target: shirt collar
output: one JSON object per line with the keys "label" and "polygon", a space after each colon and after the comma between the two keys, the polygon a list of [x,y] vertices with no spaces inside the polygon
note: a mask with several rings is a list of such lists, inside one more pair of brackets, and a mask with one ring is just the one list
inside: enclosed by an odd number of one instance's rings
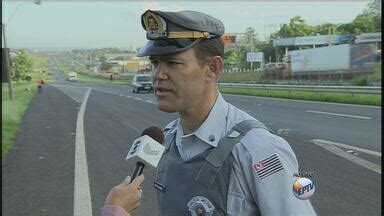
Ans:
{"label": "shirt collar", "polygon": [[177,130],[177,134],[182,135],[182,137],[191,136],[189,135],[194,135],[204,142],[214,147],[217,147],[218,143],[222,137],[226,135],[226,121],[228,113],[228,103],[225,101],[220,93],[218,93],[217,99],[208,116],[201,126],[193,133],[188,135],[184,135],[181,124],[179,118],[177,125],[178,126],[173,129]]}

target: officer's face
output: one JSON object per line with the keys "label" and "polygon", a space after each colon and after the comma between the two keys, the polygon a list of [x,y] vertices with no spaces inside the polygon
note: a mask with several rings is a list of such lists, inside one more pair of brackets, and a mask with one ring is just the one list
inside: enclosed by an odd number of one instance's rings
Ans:
{"label": "officer's face", "polygon": [[196,57],[193,49],[189,49],[181,53],[165,55],[154,55],[150,57],[152,63],[154,68],[153,72],[155,93],[158,103],[158,108],[163,111],[168,112],[177,112],[181,113],[196,110],[205,103],[207,93],[212,90],[212,85],[209,85],[210,81],[207,77],[209,73],[209,68],[207,64],[201,65]]}

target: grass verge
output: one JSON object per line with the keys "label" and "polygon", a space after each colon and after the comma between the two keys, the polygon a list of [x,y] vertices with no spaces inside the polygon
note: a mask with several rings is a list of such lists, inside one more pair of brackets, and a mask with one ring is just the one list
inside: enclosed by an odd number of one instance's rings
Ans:
{"label": "grass verge", "polygon": [[13,83],[12,88],[13,96],[13,100],[10,100],[9,97],[8,84],[4,83],[2,86],[2,148],[2,160],[4,160],[7,154],[12,146],[15,136],[19,129],[19,124],[24,114],[33,98],[37,92],[37,88],[35,84],[36,83],[23,81],[18,83]]}
{"label": "grass verge", "polygon": [[[85,73],[81,72],[77,72],[77,75],[78,81],[86,82],[91,83],[102,83],[126,85],[130,85],[131,84],[131,80],[123,80],[113,79],[111,82],[109,78],[101,76],[91,76]],[[66,66],[64,62],[62,60],[58,60],[57,63],[59,70],[61,70],[64,74],[68,75],[69,72],[73,70],[70,69],[70,67]]]}
{"label": "grass verge", "polygon": [[97,77],[93,77],[83,73],[78,73],[78,80],[80,81],[94,83],[105,83],[116,84],[125,85],[129,85],[131,84],[131,80],[118,80],[116,79],[111,81],[107,78],[101,77],[95,76]]}
{"label": "grass verge", "polygon": [[223,83],[242,82],[247,82],[254,83],[260,81],[261,73],[259,72],[235,72],[231,73],[221,73],[220,75],[220,79],[219,81]]}
{"label": "grass verge", "polygon": [[282,98],[291,99],[312,101],[331,102],[338,103],[357,104],[364,105],[381,106],[381,95],[365,94],[361,94],[335,93],[322,93],[295,91],[287,92],[289,91],[265,90],[254,89],[244,88],[233,88],[221,87],[219,92],[230,94],[244,95],[257,96],[267,97]]}
{"label": "grass verge", "polygon": [[15,135],[19,130],[19,124],[25,113],[30,103],[36,94],[37,92],[37,86],[36,81],[38,77],[42,77],[46,83],[53,83],[54,81],[52,77],[48,75],[48,69],[49,69],[47,57],[32,57],[32,61],[34,62],[35,71],[30,74],[32,78],[31,82],[26,81],[12,82],[12,86],[13,100],[10,100],[9,95],[9,90],[7,82],[2,84],[2,151],[2,162],[5,158],[11,148],[13,144]]}

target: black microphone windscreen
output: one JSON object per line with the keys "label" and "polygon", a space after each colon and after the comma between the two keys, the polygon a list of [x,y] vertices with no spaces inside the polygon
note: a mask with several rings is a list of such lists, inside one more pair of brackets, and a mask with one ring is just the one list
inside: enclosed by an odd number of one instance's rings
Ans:
{"label": "black microphone windscreen", "polygon": [[141,136],[147,135],[156,141],[161,144],[164,142],[164,135],[162,129],[159,128],[154,126],[152,126],[146,129],[142,132]]}

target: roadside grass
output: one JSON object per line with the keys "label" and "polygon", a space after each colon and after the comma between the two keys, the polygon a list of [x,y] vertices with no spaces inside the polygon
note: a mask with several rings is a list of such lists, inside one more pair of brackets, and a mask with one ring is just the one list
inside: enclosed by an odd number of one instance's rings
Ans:
{"label": "roadside grass", "polygon": [[219,82],[225,83],[240,82],[247,82],[254,83],[260,81],[260,78],[262,73],[258,72],[231,72],[226,73],[221,73],[220,77]]}
{"label": "roadside grass", "polygon": [[48,71],[49,67],[49,65],[48,61],[49,57],[47,56],[30,56],[31,60],[32,59],[35,71],[37,72],[37,71],[41,72],[44,71]]}
{"label": "roadside grass", "polygon": [[[53,83],[54,79],[48,74],[49,66],[47,57],[31,57],[34,65],[34,71],[30,74],[33,80],[29,81],[18,80],[20,82],[12,81],[12,86],[13,100],[9,100],[9,92],[8,83],[3,83],[2,86],[2,162],[5,158],[11,148],[13,144],[15,135],[19,130],[19,124],[24,115],[25,111],[27,110],[30,103],[34,97],[37,93],[37,86],[36,81],[38,77],[42,77],[43,80],[47,83]],[[45,72],[43,73],[43,69]]]}
{"label": "roadside grass", "polygon": [[[19,124],[24,114],[33,98],[37,92],[37,88],[34,82],[21,81],[18,83],[14,82],[12,84],[13,100],[10,100],[9,97],[8,84],[4,83],[2,86],[2,149],[2,160],[4,160],[9,151],[13,144],[15,135],[19,130]],[[31,90],[25,90],[29,88]]]}
{"label": "roadside grass", "polygon": [[383,64],[379,63],[375,63],[375,66],[374,73],[367,76],[367,80],[370,82],[374,81],[381,82],[382,76],[381,65]]}
{"label": "roadside grass", "polygon": [[[109,78],[101,76],[91,76],[87,74],[84,72],[77,72],[77,75],[78,81],[92,83],[103,83],[125,85],[130,85],[132,80],[131,79],[123,80],[113,79],[111,82]],[[56,62],[60,71],[61,70],[64,74],[68,75],[68,73],[72,71],[67,65],[60,60]]]}
{"label": "roadside grass", "polygon": [[[382,76],[381,67],[381,63],[376,61],[373,72],[363,75],[358,76],[352,80],[330,80],[326,81],[306,80],[300,80],[301,83],[307,83],[310,85],[344,85],[363,86],[376,85],[380,85]],[[235,83],[239,82],[244,83],[272,83],[276,84],[281,83],[288,84],[292,84],[292,80],[287,80],[261,79],[263,72],[226,72],[220,74],[219,83]],[[293,83],[297,82],[296,79]]]}
{"label": "roadside grass", "polygon": [[87,74],[86,74],[79,72],[78,75],[78,80],[83,82],[98,83],[107,83],[114,84],[125,85],[129,85],[131,84],[131,80],[123,80],[113,79],[111,82],[109,78],[107,78],[99,76],[94,77]]}
{"label": "roadside grass", "polygon": [[264,90],[244,88],[236,88],[220,87],[220,92],[229,94],[244,95],[256,96],[269,97],[280,98],[301,100],[314,101],[328,102],[341,103],[353,104],[366,105],[381,106],[381,95],[365,94],[360,94],[340,93],[336,93],[320,92],[318,93],[314,92],[292,91]]}
{"label": "roadside grass", "polygon": [[57,63],[57,65],[60,71],[61,70],[64,74],[68,75],[69,71],[70,73],[70,68],[65,65],[62,61],[58,60]]}

